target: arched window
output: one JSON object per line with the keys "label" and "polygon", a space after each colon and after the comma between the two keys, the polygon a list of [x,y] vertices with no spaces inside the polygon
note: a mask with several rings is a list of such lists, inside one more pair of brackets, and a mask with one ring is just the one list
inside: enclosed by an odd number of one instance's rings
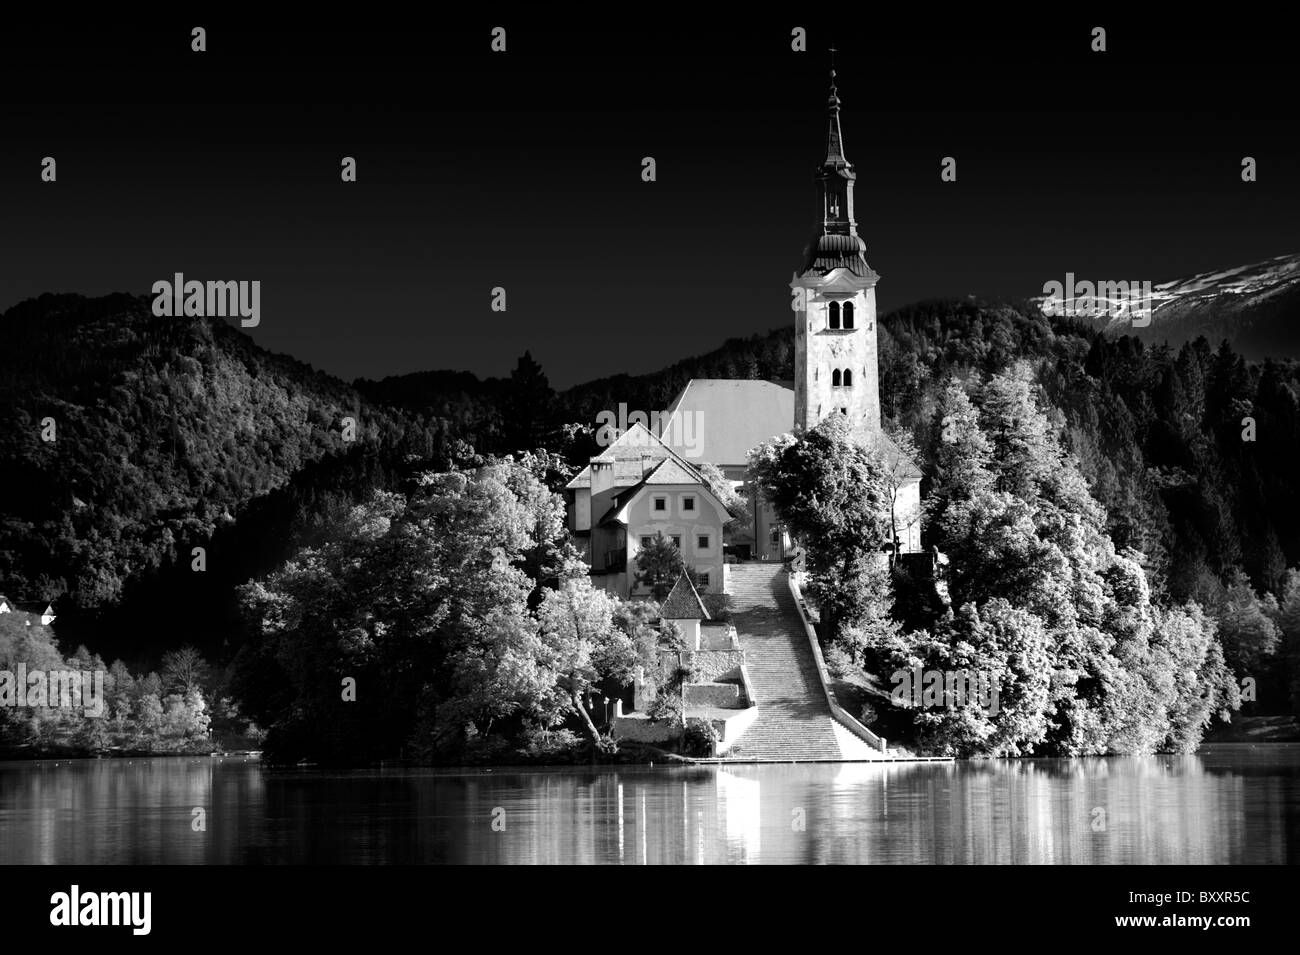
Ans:
{"label": "arched window", "polygon": [[841,373],[839,369],[834,369],[832,375],[832,386],[841,386]]}
{"label": "arched window", "polygon": [[845,302],[842,307],[843,323],[843,328],[851,330],[854,326],[854,307],[852,302]]}
{"label": "arched window", "polygon": [[845,369],[842,378],[843,386],[848,387],[852,387],[852,373],[850,369]]}
{"label": "arched window", "polygon": [[828,321],[828,327],[832,329],[840,329],[840,303],[834,301],[829,304],[828,309],[829,318]]}

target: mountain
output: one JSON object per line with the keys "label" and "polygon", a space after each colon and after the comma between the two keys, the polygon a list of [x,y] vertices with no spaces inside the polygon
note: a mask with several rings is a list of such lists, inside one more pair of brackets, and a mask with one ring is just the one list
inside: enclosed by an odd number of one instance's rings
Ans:
{"label": "mountain", "polygon": [[[294,359],[260,349],[243,332],[221,320],[156,318],[147,297],[46,295],[16,305],[0,316],[0,350],[6,365],[0,385],[0,456],[5,462],[4,494],[0,504],[0,586],[14,599],[57,604],[69,634],[78,620],[106,629],[173,631],[167,647],[186,639],[175,630],[212,627],[212,596],[281,560],[321,510],[344,504],[371,486],[392,481],[405,455],[433,458],[448,438],[443,424],[368,403],[353,387]],[[195,571],[193,547],[205,547],[206,568]],[[99,650],[104,634],[86,634]],[[349,417],[355,421],[355,435],[345,435]]]}
{"label": "mountain", "polygon": [[[1255,263],[1152,285],[1150,324],[1138,326],[1128,315],[1114,315],[1120,302],[1112,295],[1102,296],[1109,316],[1081,319],[1111,334],[1129,334],[1151,343],[1167,342],[1175,347],[1203,336],[1214,346],[1226,339],[1243,356],[1256,360],[1268,357],[1300,357],[1300,252]],[[1049,296],[1038,296],[1033,301],[1050,313]],[[1064,294],[1068,306],[1072,296]]]}

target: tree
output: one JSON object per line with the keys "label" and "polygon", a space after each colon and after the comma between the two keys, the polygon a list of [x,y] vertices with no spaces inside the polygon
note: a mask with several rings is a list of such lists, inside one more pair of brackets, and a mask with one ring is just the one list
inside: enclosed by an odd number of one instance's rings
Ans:
{"label": "tree", "polygon": [[748,511],[749,503],[725,476],[719,467],[711,462],[701,462],[697,468],[710,490],[728,512],[732,521],[745,517]]}
{"label": "tree", "polygon": [[1168,685],[1164,707],[1167,718],[1167,733],[1160,749],[1183,754],[1194,752],[1213,718],[1228,720],[1232,711],[1241,705],[1238,686],[1224,660],[1222,648],[1215,634],[1215,623],[1195,603],[1181,607],[1155,608],[1152,643],[1162,656],[1156,679],[1166,678]]}
{"label": "tree", "polygon": [[833,415],[801,435],[784,435],[753,450],[750,457],[750,476],[806,551],[810,595],[819,607],[835,639],[854,629],[887,627],[892,596],[884,547],[890,539],[889,495],[880,456],[853,441],[845,418]]}
{"label": "tree", "polygon": [[914,525],[921,520],[921,514],[903,514],[899,504],[901,490],[910,483],[914,462],[920,458],[915,440],[910,432],[896,427],[890,431],[890,437],[900,454],[884,462],[882,477],[888,500],[890,539],[892,543],[891,555],[896,555],[901,552],[903,535],[911,531]]}
{"label": "tree", "polygon": [[1283,581],[1277,625],[1283,640],[1283,658],[1285,663],[1291,707],[1293,713],[1300,715],[1300,570],[1292,568],[1287,571]]}
{"label": "tree", "polygon": [[1226,662],[1239,676],[1259,676],[1279,646],[1279,634],[1277,626],[1266,611],[1265,603],[1255,591],[1244,573],[1235,568],[1229,577],[1219,612],[1219,626]]}
{"label": "tree", "polygon": [[146,693],[141,696],[137,705],[138,714],[136,723],[138,736],[142,744],[148,749],[153,750],[159,741],[164,721],[164,711],[162,702],[156,693]]}
{"label": "tree", "polygon": [[542,447],[548,436],[553,424],[555,395],[541,366],[527,350],[518,360],[507,384],[503,409],[505,450],[513,452],[528,451]]}
{"label": "tree", "polygon": [[616,618],[620,605],[616,598],[592,586],[586,574],[566,579],[556,591],[546,591],[537,613],[545,665],[555,675],[557,688],[567,696],[573,712],[578,715],[594,743],[599,743],[601,737],[584,705],[584,699],[598,681],[609,678],[625,683],[631,680],[637,665],[643,658],[633,636],[617,625]]}
{"label": "tree", "polygon": [[649,587],[656,601],[662,603],[680,577],[685,573],[695,587],[700,586],[698,573],[685,562],[678,547],[661,532],[657,532],[648,544],[641,547],[636,558],[637,570],[633,578],[637,586]]}
{"label": "tree", "polygon": [[481,737],[488,737],[497,721],[518,715],[543,727],[554,726],[568,709],[564,697],[557,692],[554,675],[545,665],[547,653],[538,631],[536,619],[522,605],[491,610],[483,628],[484,639],[468,642],[453,654],[449,661],[453,674],[451,694],[439,707],[438,715],[444,726],[453,727],[468,720]]}
{"label": "tree", "polygon": [[[268,727],[267,748],[270,754],[351,762],[383,751],[397,754],[408,740],[426,754],[457,742],[469,723],[485,731],[497,720],[547,706],[536,698],[535,648],[528,646],[529,606],[539,585],[535,577],[564,556],[557,539],[564,533],[562,504],[526,465],[506,460],[463,470],[422,475],[408,498],[382,492],[352,512],[321,547],[306,549],[277,572],[242,589],[246,613],[261,637],[242,654],[238,680],[250,717]],[[339,686],[348,679],[359,689],[354,699],[343,700]],[[501,705],[489,704],[494,690],[510,689]]]}
{"label": "tree", "polygon": [[[950,559],[949,588],[954,604],[982,609],[997,600],[1040,621],[1046,633],[1051,676],[1049,724],[1040,748],[1063,755],[1151,752],[1159,748],[1186,748],[1200,738],[1206,713],[1228,711],[1237,701],[1225,684],[1222,658],[1212,627],[1206,632],[1196,610],[1165,617],[1152,603],[1141,552],[1117,550],[1106,532],[1106,513],[1091,494],[1074,458],[1062,448],[1060,430],[1038,406],[1027,368],[1021,366],[1008,375],[994,375],[978,392],[983,403],[977,408],[956,382],[950,382],[935,416],[943,434],[937,453],[938,471],[930,501],[931,537]],[[957,724],[958,740],[952,740],[952,723],[939,721],[954,749],[993,744],[979,741],[987,727],[976,721]],[[1165,634],[1181,634],[1187,642],[1172,647]]]}
{"label": "tree", "polygon": [[991,490],[993,480],[990,470],[992,463],[992,449],[979,424],[979,413],[958,381],[954,378],[947,383],[935,418],[939,432],[930,492],[926,500],[927,524],[942,520],[949,507]]}
{"label": "tree", "polygon": [[162,658],[161,673],[165,690],[183,695],[200,688],[210,677],[210,668],[198,650],[190,644],[179,649],[165,653]]}
{"label": "tree", "polygon": [[921,707],[914,718],[926,751],[955,756],[1030,756],[1046,738],[1051,710],[1051,642],[1042,620],[998,597],[979,609],[969,603],[943,620],[932,638],[922,630],[907,651],[896,647],[887,662],[909,680],[918,672],[939,674],[943,678],[945,696],[939,705]]}

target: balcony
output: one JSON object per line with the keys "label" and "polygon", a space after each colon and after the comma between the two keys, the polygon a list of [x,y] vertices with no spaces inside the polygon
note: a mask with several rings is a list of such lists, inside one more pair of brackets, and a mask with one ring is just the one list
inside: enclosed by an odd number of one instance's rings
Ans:
{"label": "balcony", "polygon": [[627,569],[627,551],[625,547],[615,551],[610,551],[605,554],[604,561],[603,571],[607,573],[624,573]]}

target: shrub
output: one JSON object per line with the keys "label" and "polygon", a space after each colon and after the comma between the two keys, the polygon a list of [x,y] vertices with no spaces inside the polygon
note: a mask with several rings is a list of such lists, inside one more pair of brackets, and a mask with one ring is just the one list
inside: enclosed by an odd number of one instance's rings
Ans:
{"label": "shrub", "polygon": [[581,745],[582,739],[574,732],[567,729],[553,729],[537,726],[531,726],[522,733],[522,752],[529,757],[541,759],[552,759],[561,755],[570,753]]}
{"label": "shrub", "polygon": [[712,757],[715,753],[715,748],[720,738],[716,730],[710,721],[693,719],[687,725],[683,739],[683,750],[686,755],[697,757]]}
{"label": "shrub", "polygon": [[671,725],[682,725],[684,714],[682,701],[679,695],[662,686],[647,710],[647,715],[656,722],[666,721]]}
{"label": "shrub", "polygon": [[857,670],[855,662],[851,655],[837,642],[824,651],[824,659],[828,670],[831,676],[837,678],[843,678]]}

